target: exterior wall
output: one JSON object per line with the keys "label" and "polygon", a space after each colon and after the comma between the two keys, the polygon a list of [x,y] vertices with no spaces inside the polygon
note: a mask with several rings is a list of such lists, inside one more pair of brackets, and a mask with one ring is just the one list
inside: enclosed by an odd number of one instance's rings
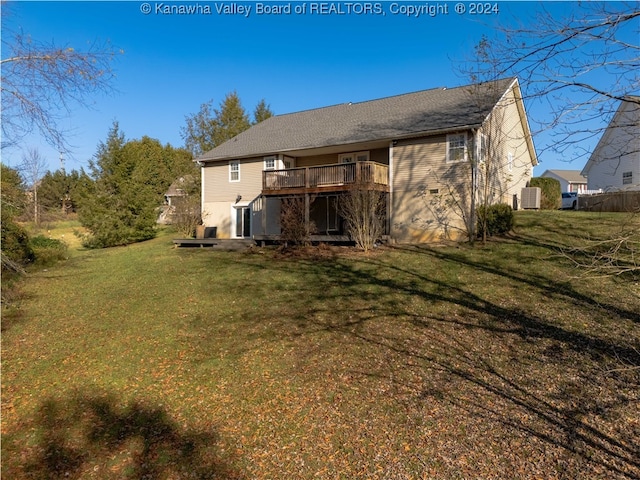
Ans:
{"label": "exterior wall", "polygon": [[[322,165],[327,165],[339,163],[339,154],[333,154],[315,155],[296,158],[296,167],[308,167]],[[370,153],[370,161],[376,162],[382,164],[389,165],[389,153],[387,148],[383,149],[378,149],[368,150]],[[343,153],[350,153],[350,149],[346,149]],[[360,150],[354,150],[357,151],[364,151],[365,149]]]}
{"label": "exterior wall", "polygon": [[[252,209],[252,233],[259,233],[261,226],[259,212],[259,206],[256,202],[260,195],[262,187],[262,171],[264,167],[263,157],[251,159],[240,160],[240,180],[236,182],[229,181],[229,163],[225,162],[202,166],[202,200],[203,222],[206,227],[217,227],[217,238],[233,238],[235,234],[235,222],[234,207],[247,206]],[[238,197],[242,198],[236,202]]]}
{"label": "exterior wall", "polygon": [[478,205],[486,204],[505,203],[515,208],[520,208],[520,193],[532,176],[534,157],[525,136],[524,112],[512,89],[503,96],[478,132],[467,131],[467,160],[459,162],[447,162],[447,136],[443,135],[397,142],[392,148],[391,172],[392,178],[390,233],[393,240],[402,243],[421,243],[442,240],[466,240],[472,203],[471,172],[472,161],[477,161],[477,174],[476,201]]}
{"label": "exterior wall", "polygon": [[[262,172],[264,168],[264,156],[240,160],[240,180],[235,182],[229,181],[229,162],[223,162],[208,164],[202,167],[202,208],[204,225],[208,227],[217,227],[217,238],[234,238],[236,231],[235,207],[251,207],[251,235],[276,235],[280,233],[280,200],[276,198],[269,198],[265,200],[260,197],[262,189]],[[332,164],[338,163],[338,154],[299,157],[295,159],[295,167],[303,167]],[[389,163],[388,149],[376,149],[370,151],[370,160],[385,164]],[[266,210],[266,218],[262,216],[263,206]]]}
{"label": "exterior wall", "polygon": [[470,170],[468,162],[446,162],[446,135],[397,142],[393,147],[392,162],[392,182],[390,228],[390,234],[393,240],[400,243],[423,243],[445,239],[459,239],[465,236],[464,217],[470,206]]}
{"label": "exterior wall", "polygon": [[[489,146],[486,155],[486,165],[480,165],[479,196],[478,203],[505,203],[514,207],[520,208],[520,199],[521,189],[525,187],[532,177],[533,169],[533,153],[529,149],[525,134],[523,111],[521,110],[512,88],[501,99],[485,122],[479,133],[489,136]],[[488,178],[487,189],[484,188]]]}
{"label": "exterior wall", "polygon": [[[589,190],[596,190],[601,189],[605,191],[628,190],[640,190],[640,107],[630,102],[626,102],[620,108],[598,144],[582,173],[587,177]],[[632,184],[624,184],[622,176],[626,172],[632,172]]]}

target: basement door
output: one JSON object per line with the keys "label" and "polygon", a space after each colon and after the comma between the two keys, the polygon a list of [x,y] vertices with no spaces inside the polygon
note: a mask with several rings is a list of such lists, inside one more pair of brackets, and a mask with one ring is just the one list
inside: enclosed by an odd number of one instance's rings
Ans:
{"label": "basement door", "polygon": [[235,207],[235,238],[251,238],[251,208],[248,206],[241,206],[239,207]]}

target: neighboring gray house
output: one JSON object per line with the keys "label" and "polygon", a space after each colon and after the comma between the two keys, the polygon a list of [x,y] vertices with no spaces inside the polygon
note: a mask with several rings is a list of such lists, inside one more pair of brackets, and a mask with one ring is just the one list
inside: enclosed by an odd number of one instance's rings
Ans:
{"label": "neighboring gray house", "polygon": [[[468,218],[471,195],[483,191],[489,203],[504,202],[517,205],[517,197],[530,178],[537,161],[518,81],[514,78],[455,88],[438,88],[357,103],[349,103],[270,117],[196,159],[202,170],[202,210],[205,227],[216,227],[219,238],[279,239],[281,204],[284,198],[296,197],[305,199],[306,216],[317,228],[317,240],[346,239],[343,222],[335,205],[356,184],[385,193],[387,200],[386,234],[391,242],[416,243],[459,238],[465,235],[464,220]],[[477,178],[476,189],[472,188],[471,164],[476,165]],[[482,176],[489,169],[492,175]]]}
{"label": "neighboring gray house", "polygon": [[557,170],[547,170],[540,176],[546,178],[554,178],[560,182],[562,192],[572,192],[583,193],[587,191],[587,178],[583,176],[579,170]]}
{"label": "neighboring gray house", "polygon": [[603,134],[595,149],[581,173],[587,177],[589,191],[600,189],[605,191],[640,190],[640,96],[628,96],[620,105],[609,125]]}

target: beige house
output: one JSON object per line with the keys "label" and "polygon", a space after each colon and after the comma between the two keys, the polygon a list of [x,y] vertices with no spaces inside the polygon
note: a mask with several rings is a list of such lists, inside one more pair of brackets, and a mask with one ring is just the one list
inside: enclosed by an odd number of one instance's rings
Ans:
{"label": "beige house", "polygon": [[358,103],[350,103],[271,117],[195,159],[201,167],[203,220],[207,227],[216,227],[218,238],[252,238],[256,240],[277,240],[280,233],[280,218],[283,199],[297,197],[305,200],[306,216],[316,226],[315,240],[344,240],[349,239],[336,205],[356,184],[366,189],[382,192],[386,198],[386,236],[390,242],[414,243],[466,238],[473,205],[505,202],[517,208],[521,189],[527,185],[537,160],[517,78],[509,78],[492,82],[448,89],[438,88]]}

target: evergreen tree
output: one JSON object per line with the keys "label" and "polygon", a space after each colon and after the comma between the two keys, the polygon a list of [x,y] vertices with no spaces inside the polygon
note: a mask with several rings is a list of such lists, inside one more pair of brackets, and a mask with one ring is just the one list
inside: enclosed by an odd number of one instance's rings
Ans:
{"label": "evergreen tree", "polygon": [[23,212],[27,203],[23,181],[18,171],[0,163],[1,170],[0,175],[1,183],[0,187],[1,201],[0,209],[1,219],[1,236],[0,240],[2,273],[18,272],[22,271],[22,266],[33,259],[33,252],[29,244],[29,237],[26,231],[15,221],[15,217]]}
{"label": "evergreen tree", "polygon": [[83,189],[78,210],[80,222],[92,233],[85,241],[86,246],[105,247],[128,244],[152,238],[155,234],[158,207],[162,204],[164,194],[169,186],[177,177],[188,174],[196,174],[197,170],[188,151],[174,148],[170,145],[162,146],[159,141],[146,136],[139,140],[126,141],[123,133],[119,131],[118,123],[114,123],[106,142],[100,144],[94,161],[90,162],[90,172],[92,179]]}
{"label": "evergreen tree", "polygon": [[76,211],[78,195],[78,190],[82,184],[89,180],[85,172],[79,172],[75,170],[69,173],[62,170],[58,170],[54,172],[47,172],[41,180],[39,190],[39,197],[40,205],[43,211],[55,212],[59,212],[67,214]]}
{"label": "evergreen tree", "polygon": [[269,106],[263,98],[259,103],[254,110],[254,124],[259,123],[273,116],[273,112],[271,110]]}
{"label": "evergreen tree", "polygon": [[106,142],[99,145],[95,160],[90,162],[90,171],[93,181],[83,189],[78,211],[80,223],[89,230],[90,236],[83,242],[90,247],[105,247],[128,244],[149,239],[155,237],[155,209],[158,203],[158,196],[150,185],[136,180],[135,171],[136,163],[134,157],[126,154],[124,134],[120,132],[118,124],[114,123]]}
{"label": "evergreen tree", "polygon": [[249,117],[244,109],[236,92],[228,93],[218,109],[214,109],[215,117],[213,139],[215,146],[219,145],[248,129],[251,125]]}
{"label": "evergreen tree", "polygon": [[254,110],[254,121],[250,122],[249,117],[242,105],[238,95],[235,91],[227,94],[217,109],[213,107],[213,100],[201,105],[199,113],[186,117],[186,125],[181,132],[186,147],[195,157],[212,149],[237,135],[247,129],[273,115],[273,113],[263,98]]}

